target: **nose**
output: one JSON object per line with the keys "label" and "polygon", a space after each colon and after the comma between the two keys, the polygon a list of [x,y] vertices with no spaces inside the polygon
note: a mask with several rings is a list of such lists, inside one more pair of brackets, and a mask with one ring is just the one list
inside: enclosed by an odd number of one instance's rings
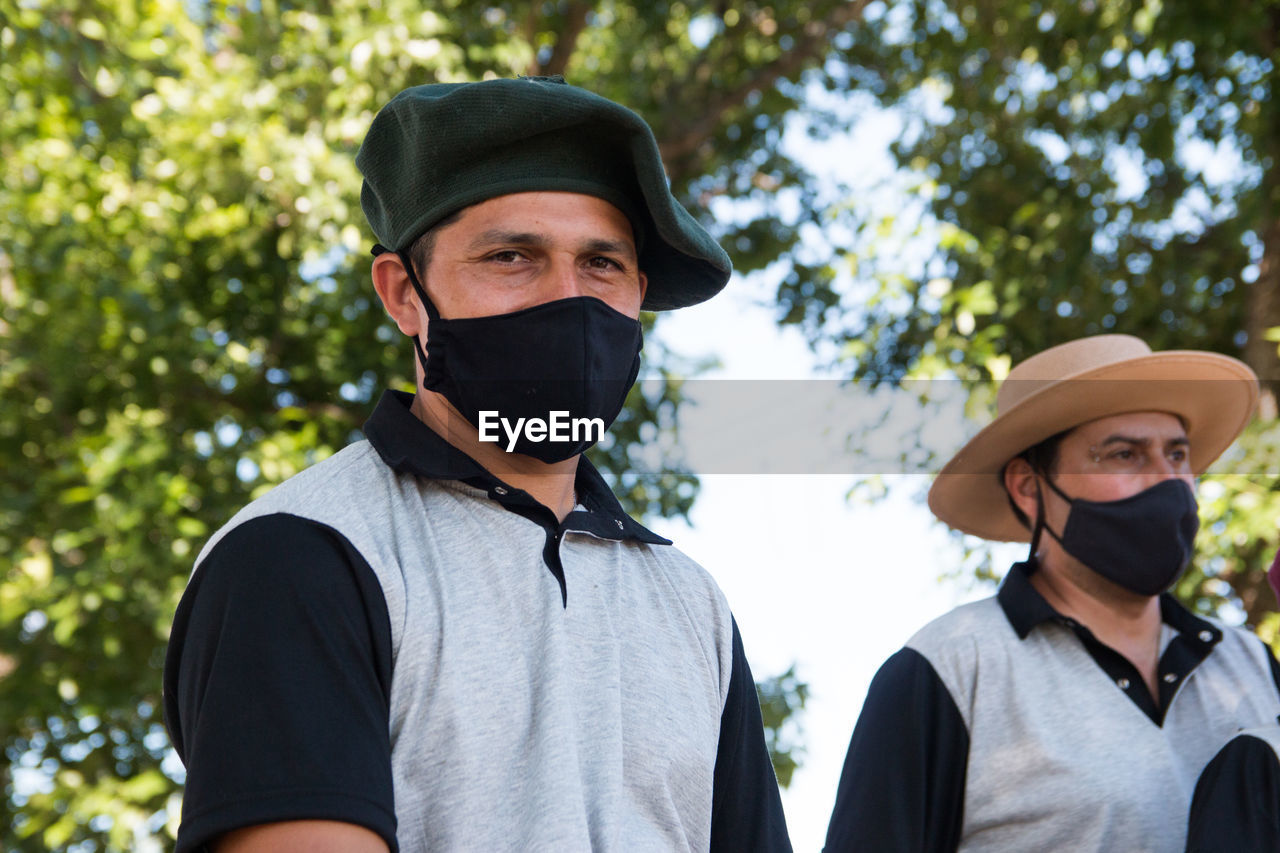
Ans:
{"label": "nose", "polygon": [[1179,462],[1169,459],[1165,454],[1158,454],[1147,470],[1148,482],[1148,487],[1152,486],[1169,479],[1182,479],[1194,487],[1194,476],[1185,462]]}
{"label": "nose", "polygon": [[567,255],[556,255],[548,265],[545,285],[547,301],[570,298],[583,295],[583,286],[575,258]]}

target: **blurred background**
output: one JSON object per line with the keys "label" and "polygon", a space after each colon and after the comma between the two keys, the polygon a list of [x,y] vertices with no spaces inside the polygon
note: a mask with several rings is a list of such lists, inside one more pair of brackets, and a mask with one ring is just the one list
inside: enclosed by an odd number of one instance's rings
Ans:
{"label": "blurred background", "polygon": [[[992,415],[995,383],[1028,354],[1084,334],[1130,332],[1157,349],[1206,348],[1245,359],[1264,380],[1260,417],[1201,486],[1200,554],[1175,591],[1191,608],[1252,628],[1274,645],[1280,621],[1264,573],[1280,539],[1280,436],[1274,423],[1280,378],[1280,116],[1276,105],[1280,3],[1268,1],[956,0],[949,2],[471,2],[223,0],[0,0],[0,740],[0,847],[6,850],[167,850],[173,845],[183,776],[161,722],[160,673],[171,617],[202,541],[246,501],[355,439],[382,387],[412,388],[412,350],[383,315],[368,280],[370,235],[359,208],[354,154],[375,111],[399,89],[420,83],[556,73],[634,108],[654,126],[674,190],[731,252],[738,273],[723,297],[669,317],[647,316],[646,369],[609,441],[592,452],[629,508],[705,563],[731,597],[755,671],[797,850],[819,847],[849,733],[871,673],[921,624],[961,600],[988,594],[1017,552],[946,533],[919,503],[931,470]],[[796,443],[834,441],[833,462],[725,465],[703,471],[685,441],[707,388],[748,380],[759,383],[754,417],[796,423],[787,388],[817,379],[857,394],[859,416],[814,418],[765,454],[775,460]],[[714,434],[731,437],[744,423],[704,403]],[[923,433],[941,418],[948,426],[942,447]],[[877,462],[853,461],[874,442]]]}

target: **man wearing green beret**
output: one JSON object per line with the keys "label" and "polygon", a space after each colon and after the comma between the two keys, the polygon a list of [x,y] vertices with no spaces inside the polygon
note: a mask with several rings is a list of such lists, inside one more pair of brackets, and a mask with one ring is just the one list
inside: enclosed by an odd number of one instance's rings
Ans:
{"label": "man wearing green beret", "polygon": [[242,510],[205,545],[178,610],[165,667],[166,718],[175,747],[189,769],[177,850],[709,850],[790,850],[752,678],[729,606],[709,574],[629,516],[582,455],[616,417],[639,370],[640,312],[689,306],[715,295],[730,278],[729,257],[671,196],[652,132],[632,111],[555,78],[418,86],[399,94],[376,117],[356,160],[364,176],[361,204],[377,237],[372,281],[390,317],[415,346],[418,394],[386,392],[365,427],[366,438],[291,479]]}

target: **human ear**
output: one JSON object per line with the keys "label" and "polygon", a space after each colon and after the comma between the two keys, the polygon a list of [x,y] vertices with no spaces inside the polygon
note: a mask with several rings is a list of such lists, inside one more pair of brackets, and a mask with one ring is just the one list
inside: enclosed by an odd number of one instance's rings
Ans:
{"label": "human ear", "polygon": [[1034,470],[1025,458],[1017,457],[1006,465],[1002,473],[1004,487],[1010,498],[1022,513],[1034,522],[1037,516],[1039,488]]}
{"label": "human ear", "polygon": [[374,287],[386,311],[402,333],[409,336],[417,335],[425,331],[425,321],[420,312],[420,305],[414,288],[399,256],[390,251],[377,256],[374,260],[371,272]]}

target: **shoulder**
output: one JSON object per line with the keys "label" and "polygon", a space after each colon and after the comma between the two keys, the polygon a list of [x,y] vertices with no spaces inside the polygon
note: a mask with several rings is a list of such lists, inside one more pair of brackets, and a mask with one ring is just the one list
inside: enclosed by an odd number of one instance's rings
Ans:
{"label": "shoulder", "polygon": [[381,586],[362,554],[340,532],[312,520],[285,513],[254,516],[228,528],[216,547],[208,550],[199,562],[175,614],[175,633],[202,614],[217,626],[236,610],[236,616],[269,635],[280,612],[324,613],[326,621],[335,613],[350,613],[387,628],[388,614]]}
{"label": "shoulder", "polygon": [[1215,618],[1200,617],[1213,628],[1220,632],[1221,639],[1214,647],[1208,659],[1214,666],[1222,667],[1239,672],[1246,671],[1265,676],[1268,682],[1273,681],[1274,658],[1269,648],[1253,633],[1243,628],[1229,625]]}
{"label": "shoulder", "polygon": [[644,583],[651,586],[649,593],[668,601],[679,608],[701,632],[710,629],[714,631],[716,644],[723,652],[729,648],[732,637],[732,619],[729,602],[710,572],[673,545],[655,544],[633,542],[628,544],[627,552],[633,564],[628,571],[644,579]]}
{"label": "shoulder", "polygon": [[959,606],[928,623],[909,639],[906,645],[931,661],[953,657],[958,651],[975,649],[974,641],[1016,636],[997,600],[993,597],[984,599]]}
{"label": "shoulder", "polygon": [[959,606],[924,626],[907,643],[905,648],[919,655],[931,668],[959,708],[966,709],[970,707],[970,698],[976,688],[976,679],[980,670],[987,671],[986,658],[1000,659],[1006,657],[1006,646],[1018,643],[1018,638],[996,598],[988,598]]}
{"label": "shoulder", "polygon": [[726,600],[713,576],[705,568],[674,545],[635,542],[630,544],[636,560],[643,561],[652,567],[655,573],[661,574],[681,590],[721,604]]}
{"label": "shoulder", "polygon": [[719,673],[723,700],[734,667],[734,623],[729,602],[710,572],[673,545],[630,541],[625,544],[623,560],[627,583],[636,599],[648,601],[653,613],[662,612],[665,623],[679,633],[696,638],[709,665]]}
{"label": "shoulder", "polygon": [[1261,639],[1245,628],[1228,624],[1215,617],[1199,617],[1221,633],[1221,639],[1219,646],[1222,650],[1242,651],[1252,656],[1269,654],[1267,648]]}
{"label": "shoulder", "polygon": [[221,539],[245,522],[261,517],[283,513],[321,521],[352,514],[353,504],[370,491],[368,486],[391,473],[381,462],[367,441],[360,441],[313,465],[277,485],[242,508],[209,539],[196,561],[197,567]]}

